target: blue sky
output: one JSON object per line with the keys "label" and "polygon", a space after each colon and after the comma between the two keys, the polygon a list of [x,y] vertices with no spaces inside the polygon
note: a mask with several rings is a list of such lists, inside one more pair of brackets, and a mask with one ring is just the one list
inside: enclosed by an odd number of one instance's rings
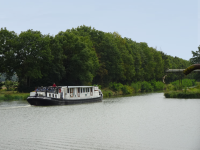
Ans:
{"label": "blue sky", "polygon": [[1,0],[0,19],[0,27],[6,27],[9,31],[14,31],[19,34],[21,31],[25,31],[29,29],[38,30],[45,34],[55,35],[60,31],[64,31],[67,29],[75,28],[81,25],[91,26],[98,30],[106,32],[118,32],[123,37],[131,38],[133,41],[140,42],[146,42],[151,47],[153,47],[169,55],[174,56],[188,60],[192,57],[191,50],[196,51],[200,43],[200,0],[132,0],[103,0],[99,1],[89,0],[36,0],[17,0],[19,1],[9,0],[5,1]]}

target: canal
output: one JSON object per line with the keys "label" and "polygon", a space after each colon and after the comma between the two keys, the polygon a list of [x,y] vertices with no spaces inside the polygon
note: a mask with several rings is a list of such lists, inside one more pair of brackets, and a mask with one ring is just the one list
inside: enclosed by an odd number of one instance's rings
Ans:
{"label": "canal", "polygon": [[144,94],[136,96],[109,98],[103,100],[103,102],[86,104],[58,106],[42,107],[31,106],[25,101],[20,101],[0,102],[0,150],[62,150],[66,149],[85,150],[92,150],[96,149],[101,150],[181,150],[200,150],[200,99],[166,99],[163,95],[163,93],[152,93],[150,94]]}

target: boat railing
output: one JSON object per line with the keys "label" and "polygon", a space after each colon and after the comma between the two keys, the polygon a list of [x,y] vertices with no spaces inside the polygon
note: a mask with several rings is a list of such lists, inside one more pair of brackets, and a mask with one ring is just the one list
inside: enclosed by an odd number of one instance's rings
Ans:
{"label": "boat railing", "polygon": [[60,87],[39,87],[34,91],[39,92],[46,92],[51,93],[58,94],[58,89],[59,91]]}
{"label": "boat railing", "polygon": [[73,97],[74,94],[72,93],[70,93],[70,97]]}

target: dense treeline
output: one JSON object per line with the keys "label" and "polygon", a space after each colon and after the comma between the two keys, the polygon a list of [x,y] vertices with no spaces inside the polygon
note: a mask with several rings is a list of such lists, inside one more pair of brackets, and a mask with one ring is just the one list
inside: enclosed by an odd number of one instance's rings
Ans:
{"label": "dense treeline", "polygon": [[[170,56],[149,46],[145,42],[138,43],[128,38],[123,38],[117,33],[106,33],[87,26],[80,26],[80,27],[69,29],[64,32],[60,31],[56,36],[44,35],[39,31],[28,30],[17,35],[14,31],[9,31],[5,28],[1,28],[0,33],[0,73],[5,73],[8,79],[15,73],[17,74],[19,81],[19,90],[34,88],[36,86],[41,86],[52,85],[55,81],[57,85],[81,85],[100,84],[103,86],[108,86],[110,82],[122,83],[127,85],[133,82],[144,81],[162,81],[163,76],[165,75],[164,71],[169,68],[185,68],[189,66],[190,62],[177,57]],[[170,75],[164,80],[167,82],[178,79],[175,75]]]}

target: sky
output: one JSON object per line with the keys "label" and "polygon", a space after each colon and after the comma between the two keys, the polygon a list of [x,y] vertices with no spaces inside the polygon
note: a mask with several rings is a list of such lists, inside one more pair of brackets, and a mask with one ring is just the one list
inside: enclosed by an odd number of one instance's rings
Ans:
{"label": "sky", "polygon": [[57,35],[61,31],[65,31],[68,29],[75,28],[82,25],[91,26],[91,27],[104,32],[118,32],[123,37],[131,38],[133,41],[140,42],[146,42],[149,47],[155,48],[159,51],[163,51],[165,54],[178,57],[187,60],[193,57],[191,51],[197,51],[200,44],[200,0],[122,0],[103,0],[99,1],[91,0],[27,0],[0,0],[0,27],[2,28],[6,27],[8,31],[13,31],[19,34],[23,31],[30,29],[39,31],[43,34]]}

